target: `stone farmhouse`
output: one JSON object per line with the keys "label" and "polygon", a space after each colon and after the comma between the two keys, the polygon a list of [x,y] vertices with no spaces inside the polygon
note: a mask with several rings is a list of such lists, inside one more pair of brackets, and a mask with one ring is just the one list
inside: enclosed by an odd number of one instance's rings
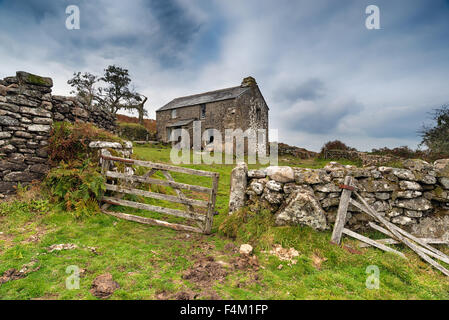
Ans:
{"label": "stone farmhouse", "polygon": [[193,125],[194,121],[201,121],[201,136],[207,131],[207,140],[203,143],[203,147],[208,144],[213,143],[215,138],[211,129],[216,129],[221,133],[222,137],[221,142],[225,142],[224,134],[226,129],[241,129],[243,132],[250,128],[254,130],[262,129],[266,129],[266,144],[268,147],[268,114],[269,108],[254,78],[249,76],[243,80],[242,85],[234,87],[177,98],[171,101],[156,111],[157,133],[158,140],[166,143],[171,141],[171,133],[176,129],[187,129],[193,141]]}

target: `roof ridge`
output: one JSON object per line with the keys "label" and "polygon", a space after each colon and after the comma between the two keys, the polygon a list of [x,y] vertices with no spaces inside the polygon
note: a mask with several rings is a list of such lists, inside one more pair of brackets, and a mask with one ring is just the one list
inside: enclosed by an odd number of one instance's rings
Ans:
{"label": "roof ridge", "polygon": [[221,91],[229,90],[231,89],[235,89],[240,87],[242,86],[234,86],[232,87],[225,88],[209,91],[204,92],[197,94],[189,95],[176,98],[172,100],[172,101],[180,99],[193,97],[207,94],[214,93]]}

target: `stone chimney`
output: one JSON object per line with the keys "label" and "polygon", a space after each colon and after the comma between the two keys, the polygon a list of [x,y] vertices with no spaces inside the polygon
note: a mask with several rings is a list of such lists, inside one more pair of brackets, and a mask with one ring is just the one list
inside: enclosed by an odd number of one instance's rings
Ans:
{"label": "stone chimney", "polygon": [[254,78],[250,76],[245,78],[244,78],[242,82],[241,87],[248,87],[257,86],[257,84],[255,78]]}

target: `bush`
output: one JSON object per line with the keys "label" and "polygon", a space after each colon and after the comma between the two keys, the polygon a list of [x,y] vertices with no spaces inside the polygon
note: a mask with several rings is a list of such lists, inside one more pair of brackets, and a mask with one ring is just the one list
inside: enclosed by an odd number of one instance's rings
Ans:
{"label": "bush", "polygon": [[335,140],[333,141],[329,141],[322,146],[320,154],[321,153],[322,155],[324,151],[329,150],[337,150],[354,151],[358,151],[354,148],[352,148],[346,145],[346,144],[339,140]]}
{"label": "bush", "polygon": [[127,123],[119,122],[119,136],[125,139],[133,141],[145,141],[149,138],[153,136],[145,127],[139,124],[131,123]]}
{"label": "bush", "polygon": [[102,198],[105,190],[105,179],[98,171],[98,167],[94,165],[88,160],[81,163],[76,161],[68,164],[61,162],[59,168],[53,168],[47,176],[44,182],[55,202],[62,203],[67,211],[72,211],[76,217],[95,214],[99,211],[98,201]]}
{"label": "bush", "polygon": [[122,140],[113,134],[105,130],[100,129],[89,123],[76,123],[72,124],[67,122],[56,122],[53,125],[49,141],[48,152],[50,160],[54,163],[58,163],[60,161],[69,162],[75,159],[86,159],[89,152],[88,146],[91,141],[98,140],[117,142],[122,142]]}

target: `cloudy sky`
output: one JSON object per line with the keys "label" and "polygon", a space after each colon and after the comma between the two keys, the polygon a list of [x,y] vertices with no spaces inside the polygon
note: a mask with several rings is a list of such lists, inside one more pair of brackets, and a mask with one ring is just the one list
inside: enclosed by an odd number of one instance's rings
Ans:
{"label": "cloudy sky", "polygon": [[[151,98],[147,105],[151,117],[155,118],[155,110],[176,97],[238,85],[245,76],[251,75],[255,77],[270,108],[270,128],[279,130],[280,141],[317,151],[328,140],[339,139],[363,151],[378,147],[407,145],[414,148],[420,141],[417,132],[423,123],[429,121],[428,111],[449,101],[449,0],[353,0],[158,0],[113,1],[109,0],[0,0],[0,77],[10,76],[21,70],[52,77],[55,83],[54,94],[68,94],[70,89],[66,83],[75,70],[101,74],[106,65],[116,64],[129,69],[136,89]],[[380,30],[368,30],[365,26],[367,5],[377,5],[380,9]],[[68,30],[65,26],[68,5],[77,5],[80,10],[80,30]]]}

